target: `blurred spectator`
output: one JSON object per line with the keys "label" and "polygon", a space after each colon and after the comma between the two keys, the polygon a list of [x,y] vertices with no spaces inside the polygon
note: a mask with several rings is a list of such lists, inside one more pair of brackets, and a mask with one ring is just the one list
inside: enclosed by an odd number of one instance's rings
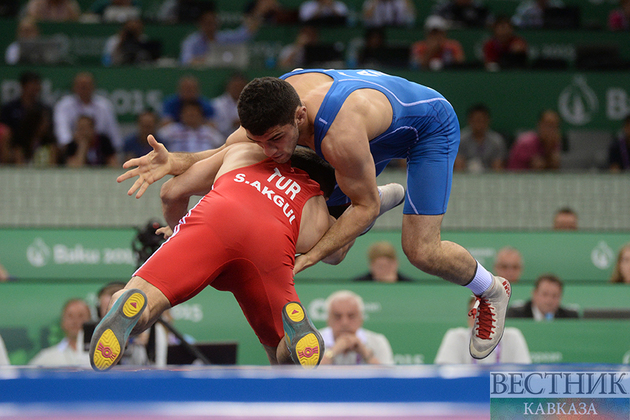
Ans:
{"label": "blurred spectator", "polygon": [[[384,63],[376,56],[378,50],[379,51],[386,47],[386,35],[385,28],[381,27],[371,27],[365,30],[363,39],[353,47],[358,49],[358,67],[374,69],[378,68],[383,65],[387,66],[391,63]],[[354,63],[351,67],[357,67]]]}
{"label": "blurred spectator", "polygon": [[616,9],[610,12],[608,19],[608,26],[610,30],[617,31],[626,31],[630,30],[630,0],[619,0],[619,9]]}
{"label": "blurred spectator", "polygon": [[409,0],[365,0],[363,4],[363,20],[364,26],[369,27],[398,26],[412,26],[415,22],[416,14],[414,4]]}
{"label": "blurred spectator", "polygon": [[264,12],[261,16],[262,20],[265,24],[293,24],[298,22],[298,10],[285,9],[277,0],[251,0],[246,6],[244,11],[246,16],[247,15],[255,14],[257,10],[264,10]]}
{"label": "blurred spectator", "polygon": [[447,38],[448,22],[440,16],[430,16],[425,23],[425,40],[416,42],[412,46],[412,59],[415,65],[424,69],[439,70],[454,64],[463,63],[465,60],[464,52],[461,44],[456,40]]}
{"label": "blurred spectator", "polygon": [[548,320],[552,320],[556,318],[578,318],[579,314],[576,310],[564,308],[561,305],[563,289],[563,282],[556,276],[552,274],[545,274],[538,277],[531,295],[531,299],[523,304],[511,306],[507,312],[507,317],[516,318],[532,318],[537,321]]}
{"label": "blurred spectator", "polygon": [[37,21],[52,21],[56,22],[71,21],[77,21],[81,13],[79,3],[75,0],[29,0],[26,6],[26,12],[27,16]]}
{"label": "blurred spectator", "polygon": [[437,4],[432,14],[440,16],[447,20],[450,28],[479,28],[489,25],[492,17],[487,7],[477,0],[444,0]]}
{"label": "blurred spectator", "polygon": [[11,153],[10,151],[11,131],[9,127],[4,123],[0,122],[0,164],[5,163],[10,163],[10,157]]}
{"label": "blurred spectator", "polygon": [[175,122],[162,127],[158,132],[158,137],[164,144],[170,152],[195,152],[218,148],[225,143],[225,137],[217,130],[207,125],[204,116],[202,107],[199,102],[193,100],[182,104],[180,115],[180,122]]}
{"label": "blurred spectator", "polygon": [[337,0],[306,0],[300,5],[299,12],[299,18],[301,22],[319,25],[345,25],[350,11],[344,2]]}
{"label": "blurred spectator", "polygon": [[178,88],[177,93],[169,96],[164,99],[162,113],[162,118],[160,123],[161,127],[172,122],[180,122],[180,115],[182,106],[184,102],[195,101],[199,102],[202,107],[205,119],[208,121],[214,116],[214,110],[209,99],[201,95],[198,79],[195,76],[187,75],[180,78],[178,82]]}
{"label": "blurred spectator", "polygon": [[505,278],[512,284],[516,283],[520,280],[523,270],[523,259],[521,253],[514,247],[507,246],[500,249],[497,253],[494,265],[494,271],[495,275]]}
{"label": "blurred spectator", "polygon": [[572,231],[578,229],[578,215],[574,210],[568,207],[561,208],[555,213],[553,223],[553,229],[556,230]]}
{"label": "blurred spectator", "polygon": [[8,355],[4,342],[1,336],[0,337],[0,366],[5,366],[10,365],[10,361],[8,357]]}
{"label": "blurred spectator", "polygon": [[349,365],[372,364],[393,365],[393,353],[388,340],[384,335],[362,328],[364,317],[364,303],[362,298],[354,292],[342,290],[333,293],[326,299],[327,319],[328,326],[320,331],[325,344],[326,350],[320,364]]}
{"label": "blurred spectator", "polygon": [[131,19],[137,19],[141,17],[141,4],[139,0],[97,0],[89,7],[89,13],[96,15],[104,22],[113,23],[123,23]]}
{"label": "blurred spectator", "polygon": [[5,18],[15,18],[18,14],[22,5],[22,2],[11,0],[0,0],[0,17]]}
{"label": "blurred spectator", "polygon": [[400,281],[412,281],[411,279],[401,274],[398,270],[398,260],[394,246],[390,243],[386,241],[373,243],[368,249],[369,272],[354,279],[356,281],[375,281],[379,282],[392,283]]}
{"label": "blurred spectator", "polygon": [[473,296],[468,303],[468,327],[450,328],[445,334],[443,338],[434,361],[435,364],[483,364],[506,363],[517,363],[528,364],[532,362],[526,340],[522,333],[518,328],[510,327],[506,327],[501,341],[489,356],[480,360],[475,359],[470,355],[469,346],[470,338],[474,322],[474,316],[476,309],[475,304],[478,300]]}
{"label": "blurred spectator", "polygon": [[161,4],[157,12],[156,19],[159,22],[171,24],[182,23],[186,23],[183,21],[180,22],[179,16],[180,4],[180,0],[164,0]]}
{"label": "blurred spectator", "polygon": [[5,282],[9,280],[10,278],[10,276],[7,270],[0,263],[0,282]]}
{"label": "blurred spectator", "polygon": [[240,124],[237,108],[237,102],[241,92],[248,82],[247,78],[241,73],[233,73],[227,81],[224,93],[211,101],[211,105],[214,111],[214,115],[212,119],[217,130],[226,138],[239,128]]}
{"label": "blurred spectator", "polygon": [[296,37],[295,41],[291,44],[284,46],[280,52],[278,59],[280,68],[287,69],[301,68],[305,66],[305,50],[307,46],[316,45],[319,40],[319,36],[317,28],[311,25],[302,25]]}
{"label": "blurred spectator", "polygon": [[90,365],[88,354],[83,352],[81,347],[83,343],[78,343],[77,339],[84,323],[90,320],[90,310],[86,302],[81,299],[75,299],[68,300],[64,306],[62,311],[61,326],[65,336],[63,340],[57,345],[41,350],[29,363],[29,365],[46,366],[80,366],[89,367]]}
{"label": "blurred spectator", "polygon": [[543,27],[545,10],[551,8],[560,8],[564,7],[564,3],[560,0],[523,0],[516,9],[515,14],[512,18],[514,25],[521,28],[539,28]]}
{"label": "blurred spectator", "polygon": [[70,167],[101,166],[118,167],[118,161],[115,149],[112,145],[110,139],[105,135],[96,133],[93,118],[89,116],[80,116],[75,125],[74,135],[72,140],[65,148],[61,159],[61,163]]}
{"label": "blurred spectator", "polygon": [[107,313],[109,309],[109,305],[113,294],[120,290],[124,289],[126,283],[118,281],[108,283],[100,289],[97,294],[98,303],[96,308],[98,313],[97,312],[98,321],[102,320],[102,319]]}
{"label": "blurred spectator", "polygon": [[499,171],[503,169],[505,160],[507,156],[507,149],[504,138],[498,133],[490,129],[490,109],[484,104],[477,104],[468,109],[468,126],[461,131],[459,151],[455,163],[455,170],[467,170],[474,173],[477,173],[490,170]]}
{"label": "blurred spectator", "polygon": [[510,151],[508,160],[507,169],[512,170],[554,170],[560,168],[560,156],[562,137],[560,126],[561,120],[557,112],[552,110],[545,110],[540,115],[537,127],[537,131],[530,131],[519,135]]}
{"label": "blurred spectator", "polygon": [[630,113],[625,117],[622,130],[617,137],[611,142],[609,149],[609,169],[613,172],[626,171],[630,170]]}
{"label": "blurred spectator", "polygon": [[527,67],[528,51],[528,46],[525,40],[521,37],[515,34],[513,26],[510,20],[507,16],[498,16],[492,27],[492,38],[486,41],[483,47],[484,61],[487,70],[497,70],[501,68],[523,67]]}
{"label": "blurred spectator", "polygon": [[137,130],[126,137],[124,141],[123,152],[125,161],[134,158],[143,156],[153,150],[151,146],[148,143],[147,138],[149,134],[156,135],[158,124],[158,117],[154,112],[146,110],[139,114],[137,118]]}
{"label": "blurred spectator", "polygon": [[33,162],[41,165],[54,164],[56,160],[56,142],[52,130],[52,109],[43,103],[40,98],[41,88],[41,79],[37,73],[25,72],[20,75],[21,92],[19,97],[5,104],[0,111],[0,121],[8,126],[11,132],[10,140],[7,149],[6,162],[22,165]]}
{"label": "blurred spectator", "polygon": [[20,41],[25,41],[37,39],[39,36],[39,30],[35,20],[27,17],[21,20],[17,26],[16,35],[16,40],[7,47],[5,54],[5,60],[7,64],[14,65],[20,61],[21,56],[20,45]]}
{"label": "blurred spectator", "polygon": [[144,32],[144,25],[141,19],[131,19],[124,23],[119,32],[108,39],[105,45],[103,53],[103,64],[108,66],[111,65],[131,65],[149,63],[159,58],[161,51],[161,43],[150,39]]}
{"label": "blurred spectator", "polygon": [[227,44],[241,44],[251,40],[259,28],[261,21],[261,17],[267,11],[262,8],[256,10],[245,18],[245,23],[236,29],[230,30],[219,30],[219,21],[215,10],[207,10],[201,14],[197,22],[198,30],[185,38],[181,45],[180,60],[183,65],[200,65],[205,63],[207,54],[209,53],[212,43]]}
{"label": "blurred spectator", "polygon": [[93,75],[88,72],[78,72],[73,81],[73,93],[63,97],[55,104],[53,117],[55,133],[59,147],[64,147],[71,142],[75,125],[79,117],[84,115],[89,116],[94,120],[96,132],[108,137],[116,150],[122,149],[122,140],[113,104],[107,98],[95,94],[95,83]]}
{"label": "blurred spectator", "polygon": [[[143,333],[130,337],[120,364],[130,366],[140,366],[151,365],[166,366],[168,343],[168,333],[162,325],[154,324]],[[117,292],[125,288],[127,283],[116,281],[107,284],[100,289],[97,295],[98,302],[97,304],[98,318],[96,322],[89,322],[90,327],[88,331],[93,331],[93,329],[107,313],[113,295]],[[166,311],[161,315],[164,317],[170,316],[170,312]],[[83,334],[79,333],[79,340],[83,340]],[[84,327],[83,332],[87,329]]]}
{"label": "blurred spectator", "polygon": [[619,283],[630,284],[630,242],[621,247],[619,251],[616,263],[610,281],[613,283]]}
{"label": "blurred spectator", "polygon": [[386,29],[383,27],[371,27],[366,30],[361,44],[357,43],[356,46],[350,46],[359,49],[358,60],[358,67],[375,69],[386,68],[409,68],[410,64],[411,49],[410,46],[403,44],[389,44],[386,38]]}

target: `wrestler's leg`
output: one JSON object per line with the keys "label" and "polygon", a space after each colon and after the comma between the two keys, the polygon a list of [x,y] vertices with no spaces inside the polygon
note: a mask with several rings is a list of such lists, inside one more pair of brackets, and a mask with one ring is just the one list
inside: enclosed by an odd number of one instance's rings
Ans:
{"label": "wrestler's leg", "polygon": [[164,311],[171,308],[171,304],[164,294],[159,289],[140,277],[134,276],[127,284],[125,288],[115,293],[110,301],[108,311],[111,309],[117,299],[125,292],[130,289],[138,289],[143,291],[147,298],[147,307],[142,313],[137,323],[133,329],[131,334],[136,335],[150,327]]}
{"label": "wrestler's leg", "polygon": [[134,276],[123,289],[117,292],[112,296],[107,314],[102,319],[95,329],[91,340],[89,354],[92,367],[98,371],[108,370],[119,362],[123,355],[130,335],[140,333],[153,324],[163,312],[171,306],[168,300],[161,291],[140,277]]}
{"label": "wrestler's leg", "polygon": [[285,336],[280,342],[276,349],[276,354],[275,354],[278,364],[296,364],[292,359],[288,348],[286,342],[287,338],[285,333]]}
{"label": "wrestler's leg", "polygon": [[288,348],[286,344],[286,334],[277,346],[275,347],[264,345],[263,346],[266,352],[271,365],[294,365],[295,363],[292,359]]}

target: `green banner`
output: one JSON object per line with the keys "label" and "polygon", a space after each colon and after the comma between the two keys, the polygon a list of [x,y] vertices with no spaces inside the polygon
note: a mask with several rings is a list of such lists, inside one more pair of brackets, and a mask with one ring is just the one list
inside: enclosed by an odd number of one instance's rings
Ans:
{"label": "green banner", "polygon": [[136,234],[134,229],[0,229],[0,248],[1,262],[13,278],[17,280],[72,281],[107,280],[128,280],[136,267],[135,257],[131,248],[131,243]]}
{"label": "green banner", "polygon": [[[107,279],[128,280],[135,268],[135,258],[131,249],[131,242],[137,232],[133,229],[0,229],[0,261],[14,278],[22,280],[60,280],[83,281]],[[453,241],[463,246],[488,269],[492,270],[497,251],[504,246],[513,246],[521,251],[524,261],[523,281],[533,281],[542,273],[553,272],[565,281],[596,281],[604,283],[609,280],[618,251],[623,244],[630,242],[630,233],[546,232],[454,232],[443,232],[443,239]],[[297,280],[350,280],[368,271],[367,249],[374,242],[383,240],[391,242],[397,249],[400,262],[400,271],[416,280],[439,280],[422,272],[411,265],[402,252],[399,231],[373,231],[358,239],[344,261],[336,267],[320,263],[298,274]]]}
{"label": "green banner", "polygon": [[[541,274],[551,272],[566,281],[599,281],[604,282],[609,281],[619,248],[624,244],[630,242],[630,234],[626,232],[622,233],[552,232],[461,232],[447,231],[442,233],[442,239],[456,242],[470,251],[472,255],[488,269],[492,271],[497,251],[505,246],[515,247],[521,252],[524,262],[523,281],[533,281]],[[423,280],[435,279],[412,266],[402,252],[400,232],[371,232],[357,240],[345,260],[337,266],[330,266],[321,263],[298,274],[297,279],[340,279],[349,280],[367,271],[367,248],[375,241],[389,241],[397,248],[401,272],[414,279]]]}

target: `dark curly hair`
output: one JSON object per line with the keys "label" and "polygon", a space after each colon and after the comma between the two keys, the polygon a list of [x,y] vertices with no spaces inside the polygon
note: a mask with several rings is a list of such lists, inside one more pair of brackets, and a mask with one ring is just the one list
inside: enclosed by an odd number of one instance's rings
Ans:
{"label": "dark curly hair", "polygon": [[301,101],[295,89],[286,81],[272,77],[261,77],[253,80],[245,86],[239,97],[237,108],[241,125],[252,134],[259,136],[265,134],[271,127],[293,124],[297,107],[301,105]]}

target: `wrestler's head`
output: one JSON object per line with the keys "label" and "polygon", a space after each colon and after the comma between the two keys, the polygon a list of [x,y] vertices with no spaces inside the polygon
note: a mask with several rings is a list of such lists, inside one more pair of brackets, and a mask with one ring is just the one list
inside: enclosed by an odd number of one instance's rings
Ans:
{"label": "wrestler's head", "polygon": [[299,124],[306,120],[306,108],[302,105],[296,90],[288,83],[280,79],[270,77],[256,78],[246,85],[239,98],[237,106],[240,122],[249,139],[263,148],[265,155],[280,163],[285,163],[290,159],[299,139]]}

